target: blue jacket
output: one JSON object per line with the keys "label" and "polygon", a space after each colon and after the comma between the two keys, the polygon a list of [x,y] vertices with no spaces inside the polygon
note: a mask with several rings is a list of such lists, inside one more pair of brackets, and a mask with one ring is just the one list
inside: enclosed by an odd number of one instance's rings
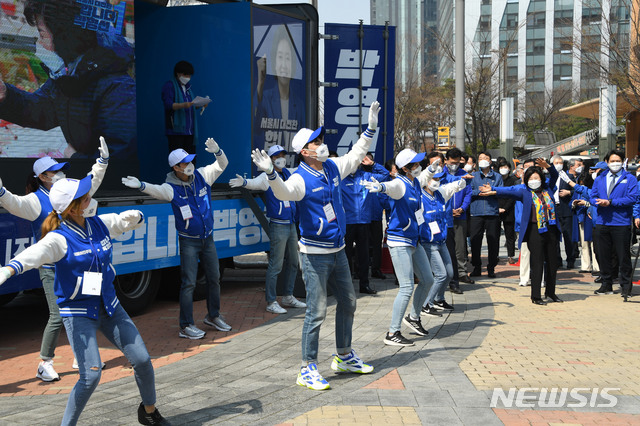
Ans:
{"label": "blue jacket", "polygon": [[377,193],[370,193],[368,196],[372,198],[371,209],[371,221],[382,221],[383,215],[383,211],[388,208],[389,203],[388,200],[388,196],[385,194],[379,192]]}
{"label": "blue jacket", "polygon": [[[170,172],[167,176],[166,183],[172,186],[174,195],[171,204],[175,219],[175,225],[179,235],[183,237],[204,239],[209,237],[212,233],[213,229],[213,216],[211,208],[211,188],[207,183],[201,173],[196,169],[191,179],[187,182],[183,182],[176,177],[174,172]],[[185,220],[181,208],[183,208],[188,205],[192,217]]]}
{"label": "blue jacket", "polygon": [[[522,202],[518,200],[516,200],[514,208],[514,213],[515,223],[514,228],[516,232],[520,232],[520,224],[522,213],[523,208],[522,207]],[[514,187],[526,188],[526,187],[523,183],[519,183],[519,184],[514,185]]]}
{"label": "blue jacket", "polygon": [[[471,195],[472,191],[470,185],[467,185],[463,190],[455,193],[446,203],[447,217],[447,227],[452,228],[454,220],[466,220],[467,209],[468,209],[471,202]],[[443,179],[441,179],[441,185],[461,179],[461,176],[464,176],[468,173],[463,169],[458,169],[454,175],[447,173]],[[453,218],[453,209],[463,208],[463,212],[460,216]]]}
{"label": "blue jacket", "polygon": [[398,243],[397,245],[416,246],[418,242],[420,232],[416,215],[420,210],[422,205],[421,201],[422,195],[419,180],[415,178],[411,182],[406,176],[400,175],[396,178],[402,180],[405,185],[405,195],[397,201],[389,197],[391,210],[389,223],[387,231],[387,241]]}
{"label": "blue jacket", "polygon": [[368,172],[358,168],[355,173],[351,174],[343,179],[340,185],[346,217],[347,224],[366,224],[372,222],[373,204],[378,202],[375,198],[375,193],[370,193],[363,184],[364,181],[370,181],[372,177],[381,182],[388,180],[389,176],[388,170],[382,165],[375,163],[372,172]]}
{"label": "blue jacket", "polygon": [[[186,108],[181,110],[185,118],[184,129],[179,129],[175,128],[174,118],[175,110],[173,110],[173,105],[176,101],[175,83],[175,78],[164,83],[161,92],[161,98],[164,106],[165,128],[165,134],[170,135],[196,135],[196,124],[197,116],[195,107]],[[185,92],[183,92],[184,102],[189,102],[193,100],[194,96],[191,87],[191,81],[185,85]],[[181,88],[180,83],[176,83]]]}
{"label": "blue jacket", "polygon": [[[593,232],[593,219],[589,217],[589,215],[591,208],[584,206],[580,206],[575,209],[573,217],[572,238],[572,242],[579,242],[580,240],[579,224],[584,223],[584,237],[585,241],[592,241]],[[590,194],[590,189],[585,186],[577,184],[573,189],[574,189],[572,200],[583,200],[589,202]]]}
{"label": "blue jacket", "polygon": [[624,169],[619,172],[621,174],[610,194],[607,196],[607,181],[611,171],[607,170],[601,173],[596,179],[591,190],[590,198],[590,202],[594,207],[596,204],[596,199],[608,199],[611,204],[605,207],[601,206],[596,206],[598,218],[595,220],[596,225],[619,226],[629,226],[633,217],[633,208],[638,198],[638,183],[635,177]]}
{"label": "blue jacket", "polygon": [[636,218],[640,218],[640,180],[638,183],[638,192],[639,192],[637,201],[636,202],[634,205],[633,210],[633,215],[634,219]]}
{"label": "blue jacket", "polygon": [[[343,246],[346,233],[346,221],[340,188],[340,173],[334,162],[329,159],[324,164],[324,174],[310,167],[306,163],[302,162],[296,171],[303,179],[305,183],[305,195],[302,200],[298,201],[298,207],[301,212],[299,226],[301,235],[300,243],[308,246],[329,249],[339,248]],[[328,222],[324,207],[330,205],[336,218]]]}
{"label": "blue jacket", "polygon": [[[292,201],[282,201],[276,198],[270,186],[266,191],[266,199],[267,217],[269,217],[270,221],[279,224],[288,224],[297,223],[298,217],[297,204]],[[285,181],[291,176],[291,172],[284,167],[280,175],[283,181]]]}
{"label": "blue jacket", "polygon": [[479,196],[480,191],[479,187],[489,182],[492,188],[504,186],[500,174],[490,170],[488,175],[486,176],[480,171],[474,172],[472,181],[471,182],[472,194],[470,212],[470,216],[498,216],[499,212],[498,200],[496,196]]}
{"label": "blue jacket", "polygon": [[[447,234],[447,220],[448,214],[446,210],[446,204],[442,195],[439,191],[434,192],[434,195],[430,195],[423,189],[421,190],[425,222],[420,225],[420,243],[434,243],[441,244],[446,242]],[[428,225],[434,221],[440,231],[439,233],[433,233],[430,225]]]}

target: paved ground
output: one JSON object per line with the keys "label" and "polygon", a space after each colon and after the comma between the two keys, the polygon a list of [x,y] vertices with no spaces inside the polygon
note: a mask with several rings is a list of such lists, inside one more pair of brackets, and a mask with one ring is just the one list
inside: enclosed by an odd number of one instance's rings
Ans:
{"label": "paved ground", "polygon": [[[257,270],[223,287],[223,311],[235,331],[228,333],[210,331],[204,341],[193,342],[177,338],[176,302],[160,302],[151,312],[134,318],[155,361],[159,409],[173,424],[405,424],[640,424],[640,375],[637,338],[640,327],[640,296],[625,305],[619,296],[593,296],[596,285],[575,272],[561,271],[558,295],[567,302],[543,307],[530,304],[527,288],[517,287],[517,267],[499,266],[497,279],[464,286],[465,293],[449,298],[457,310],[441,318],[422,317],[431,335],[423,339],[415,336],[416,346],[401,349],[381,343],[390,321],[391,306],[397,291],[392,279],[372,281],[379,292],[378,296],[359,296],[352,344],[361,356],[376,367],[373,375],[335,375],[329,367],[334,345],[334,305],[330,306],[321,334],[319,368],[333,389],[319,393],[296,386],[295,381],[300,362],[300,334],[303,312],[294,310],[279,316],[266,313],[261,281],[264,271]],[[34,379],[41,330],[16,332],[3,329],[0,352],[0,424],[59,424],[70,387],[77,377],[67,367],[70,362],[67,342],[62,340],[55,366],[66,373],[61,381],[46,385]],[[101,351],[108,364],[102,381],[81,417],[81,424],[136,424],[135,411],[140,398],[127,362],[104,342]],[[521,403],[533,404],[533,408],[516,408],[501,400],[490,408],[494,388],[504,389],[505,394],[514,387],[521,392]],[[552,388],[587,387],[556,406],[543,407]],[[608,401],[597,394],[604,388],[616,388],[606,391],[617,399],[615,407],[599,407],[594,405]],[[197,318],[204,315],[203,302],[196,302]],[[8,317],[0,310],[0,317],[6,325]],[[578,407],[583,396],[587,406]]]}

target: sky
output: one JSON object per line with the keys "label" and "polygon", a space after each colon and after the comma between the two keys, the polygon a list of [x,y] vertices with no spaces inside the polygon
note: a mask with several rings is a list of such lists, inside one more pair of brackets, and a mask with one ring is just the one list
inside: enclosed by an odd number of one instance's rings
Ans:
{"label": "sky", "polygon": [[[318,9],[320,21],[320,32],[324,31],[324,22],[335,23],[344,23],[359,24],[359,19],[363,19],[365,25],[370,23],[370,0],[318,0]],[[271,4],[304,3],[304,0],[254,0],[254,3],[267,5]]]}

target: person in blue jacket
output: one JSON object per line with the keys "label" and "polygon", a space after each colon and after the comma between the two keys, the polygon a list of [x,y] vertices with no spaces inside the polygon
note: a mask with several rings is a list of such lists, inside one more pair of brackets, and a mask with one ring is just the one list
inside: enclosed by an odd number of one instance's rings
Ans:
{"label": "person in blue jacket", "polygon": [[[376,290],[370,287],[369,280],[369,242],[370,224],[372,220],[372,216],[376,194],[370,193],[363,183],[373,178],[381,182],[389,180],[389,173],[385,167],[376,163],[366,155],[360,167],[341,181],[340,187],[342,194],[347,223],[345,241],[347,258],[352,272],[355,266],[354,261],[357,260],[357,271],[360,293],[367,294],[377,294]],[[365,171],[363,167],[371,167],[372,171]],[[356,256],[354,260],[354,242],[356,247],[355,252]]]}
{"label": "person in blue jacket", "polygon": [[563,302],[556,294],[556,275],[559,265],[557,255],[557,245],[561,235],[560,225],[555,212],[555,205],[552,194],[549,190],[544,175],[543,168],[548,169],[552,183],[558,179],[558,171],[543,160],[539,158],[536,162],[538,166],[529,167],[523,176],[523,182],[528,188],[523,188],[518,185],[509,187],[492,187],[488,184],[482,185],[480,189],[480,196],[488,196],[493,195],[510,197],[521,200],[523,204],[520,228],[519,245],[526,240],[531,256],[531,302],[538,305],[546,305],[541,296],[541,283],[545,261],[547,265],[545,280],[546,280],[545,297],[555,302]]}
{"label": "person in blue jacket", "polygon": [[590,204],[596,206],[597,212],[596,226],[599,230],[600,267],[602,282],[600,287],[594,294],[613,294],[612,283],[612,276],[611,253],[616,252],[620,267],[620,284],[622,288],[622,296],[626,302],[632,291],[632,270],[630,249],[631,235],[630,228],[633,217],[633,208],[638,200],[638,187],[636,177],[622,168],[624,153],[613,149],[605,158],[609,169],[598,176],[594,182],[590,197]]}
{"label": "person in blue jacket", "polygon": [[[27,186],[29,194],[22,196],[17,196],[2,186],[2,182],[0,178],[0,205],[13,215],[31,222],[33,239],[38,242],[41,238],[41,225],[52,210],[49,196],[52,185],[56,182],[66,177],[63,171],[69,168],[69,164],[65,162],[59,163],[50,157],[46,156],[35,161],[33,165],[34,174],[30,176]],[[61,380],[53,365],[58,338],[63,326],[54,292],[54,280],[55,268],[51,265],[44,265],[38,269],[49,310],[49,317],[43,334],[40,352],[41,361],[38,366],[36,377],[46,382]],[[93,166],[90,173],[93,177],[90,195],[94,194],[101,184],[108,165],[109,151],[104,138],[101,138],[100,157]]]}
{"label": "person in blue jacket", "polygon": [[206,333],[196,327],[193,318],[193,294],[196,284],[199,259],[202,263],[207,281],[207,314],[203,320],[204,324],[223,332],[231,331],[231,326],[226,323],[220,314],[220,280],[219,265],[213,234],[213,213],[211,207],[211,186],[223,172],[228,164],[227,157],[212,137],[206,140],[206,151],[215,155],[216,161],[208,166],[196,169],[192,162],[196,156],[181,149],[176,149],[169,154],[168,161],[172,171],[167,174],[166,182],[160,186],[143,182],[132,176],[122,178],[122,182],[125,186],[139,190],[157,199],[171,203],[179,238],[181,273],[179,337],[191,339],[202,339]]}
{"label": "person in blue jacket", "polygon": [[[369,193],[368,196],[371,200],[371,222],[369,226],[370,238],[371,260],[371,278],[386,279],[386,276],[381,272],[382,254],[382,245],[384,237],[384,232],[386,228],[386,222],[383,226],[383,213],[385,209],[385,203],[389,203],[386,195],[378,193]],[[374,159],[372,152],[366,155],[373,161]],[[385,163],[385,168],[389,173],[389,180],[393,178]],[[369,168],[365,167],[365,171],[372,171],[373,167]]]}
{"label": "person in blue jacket", "polygon": [[194,73],[194,68],[192,64],[183,60],[176,63],[174,67],[172,79],[164,83],[161,92],[161,97],[164,109],[165,133],[168,140],[169,152],[178,149],[183,149],[190,153],[194,153],[198,137],[197,119],[198,115],[193,102],[194,97],[191,80]]}
{"label": "person in blue jacket", "polygon": [[442,172],[434,175],[427,185],[422,190],[422,203],[424,211],[424,222],[420,226],[420,242],[427,254],[434,277],[434,282],[429,291],[422,311],[429,315],[442,316],[437,311],[442,310],[454,310],[453,306],[447,303],[444,296],[445,289],[454,275],[454,267],[446,244],[448,235],[453,229],[447,226],[448,218],[447,203],[454,194],[465,189],[467,185],[465,179],[458,179],[451,182],[442,184],[445,180],[447,172]]}
{"label": "person in blue jacket", "polygon": [[90,175],[81,180],[63,178],[52,185],[49,195],[52,210],[42,223],[42,239],[19,254],[0,270],[0,285],[13,275],[20,274],[45,264],[55,264],[55,276],[54,289],[69,341],[79,364],[79,378],[69,395],[61,425],[75,425],[82,411],[99,382],[102,370],[97,337],[98,329],[116,347],[124,354],[133,367],[136,381],[142,400],[138,408],[138,420],[143,425],[161,425],[168,424],[155,407],[156,399],[154,371],[150,356],[136,327],[118,300],[113,283],[116,274],[112,264],[112,239],[141,226],[144,218],[140,211],[131,210],[121,213],[96,216],[97,202],[91,197],[92,179]]}
{"label": "person in blue jacket", "polygon": [[[296,299],[293,295],[297,273],[299,267],[297,245],[298,236],[297,231],[297,224],[299,220],[299,213],[296,202],[283,201],[276,198],[268,183],[268,177],[266,173],[262,173],[254,179],[246,179],[239,175],[229,181],[229,185],[233,188],[242,187],[252,190],[264,191],[266,195],[267,216],[269,220],[269,237],[270,241],[269,258],[265,282],[266,311],[280,315],[287,312],[277,301],[276,287],[279,274],[283,271],[284,293],[282,300],[282,306],[296,308],[306,308],[306,304]],[[275,170],[285,182],[291,176],[291,172],[286,168],[286,150],[281,145],[275,145],[269,148],[268,154],[272,161]]]}

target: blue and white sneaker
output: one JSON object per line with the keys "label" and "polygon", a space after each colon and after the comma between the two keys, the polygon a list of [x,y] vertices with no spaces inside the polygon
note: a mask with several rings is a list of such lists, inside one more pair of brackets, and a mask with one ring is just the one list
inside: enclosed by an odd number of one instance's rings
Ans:
{"label": "blue and white sneaker", "polygon": [[357,355],[353,349],[346,358],[342,358],[336,354],[334,357],[331,365],[331,369],[337,372],[348,372],[364,374],[371,373],[374,369],[374,367],[370,365],[363,362]]}
{"label": "blue and white sneaker", "polygon": [[305,386],[310,389],[315,390],[325,390],[330,389],[330,384],[319,374],[316,363],[312,363],[304,367],[302,367],[297,379],[296,383],[301,386]]}

